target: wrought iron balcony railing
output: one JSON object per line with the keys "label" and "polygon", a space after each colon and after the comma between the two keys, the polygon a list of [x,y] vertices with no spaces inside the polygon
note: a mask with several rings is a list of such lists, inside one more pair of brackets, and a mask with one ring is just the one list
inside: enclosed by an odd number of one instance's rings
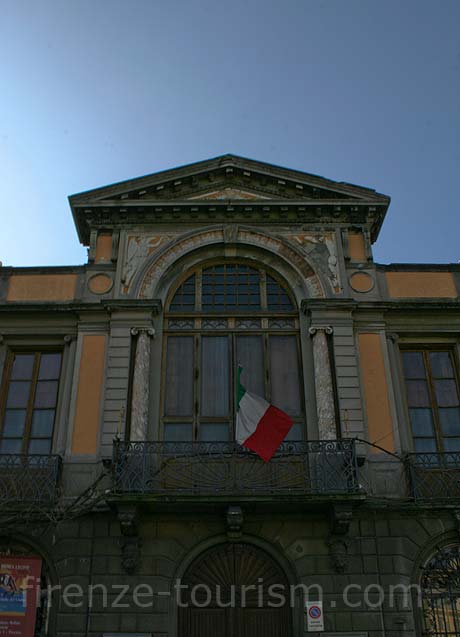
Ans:
{"label": "wrought iron balcony railing", "polygon": [[30,506],[51,506],[57,501],[59,481],[61,472],[61,457],[56,455],[0,454],[0,507],[15,509]]}
{"label": "wrought iron balcony railing", "polygon": [[416,500],[424,500],[443,501],[455,499],[460,499],[460,452],[443,452],[441,453],[434,452],[430,453],[413,453],[407,454],[406,459],[410,483],[411,495]]}
{"label": "wrought iron balcony railing", "polygon": [[265,463],[256,455],[233,442],[115,442],[113,464],[115,492],[125,494],[145,494],[171,496],[191,495],[198,496],[240,495],[244,496],[259,495],[263,496],[352,494],[361,491],[358,480],[354,441],[349,439],[332,441],[284,442],[270,462]]}

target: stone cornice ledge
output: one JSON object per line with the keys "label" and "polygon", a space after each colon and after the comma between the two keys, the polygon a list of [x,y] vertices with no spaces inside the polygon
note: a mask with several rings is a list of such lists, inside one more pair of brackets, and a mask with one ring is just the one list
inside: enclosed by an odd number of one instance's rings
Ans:
{"label": "stone cornice ledge", "polygon": [[161,313],[162,307],[162,303],[160,299],[146,300],[128,299],[124,300],[108,299],[95,303],[74,302],[70,301],[52,302],[47,301],[41,302],[36,301],[32,302],[0,302],[0,313],[13,313],[17,312],[26,313],[66,313],[93,312],[102,311],[108,313],[127,310],[136,311],[136,310],[143,311],[150,310],[152,314],[156,316]]}
{"label": "stone cornice ledge", "polygon": [[348,299],[303,299],[301,303],[301,309],[304,314],[308,315],[311,311],[320,309],[324,310],[363,311],[375,310],[380,311],[400,311],[404,312],[409,311],[437,311],[441,310],[450,311],[460,311],[460,299],[454,298],[424,299],[404,299],[388,301],[387,300],[367,302]]}

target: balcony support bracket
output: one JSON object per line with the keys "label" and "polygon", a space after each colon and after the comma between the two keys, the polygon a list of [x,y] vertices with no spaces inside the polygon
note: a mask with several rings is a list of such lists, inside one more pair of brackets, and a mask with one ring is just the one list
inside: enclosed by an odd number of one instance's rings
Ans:
{"label": "balcony support bracket", "polygon": [[244,520],[243,512],[240,506],[234,506],[230,505],[227,510],[226,520],[227,528],[227,537],[230,541],[233,540],[237,540],[241,538],[242,532],[243,518]]}
{"label": "balcony support bracket", "polygon": [[118,506],[118,518],[122,535],[120,540],[122,568],[124,572],[130,575],[134,573],[139,565],[140,557],[141,541],[138,532],[138,513],[136,505],[132,506]]}
{"label": "balcony support bracket", "polygon": [[349,531],[353,515],[353,509],[348,503],[333,505],[331,510],[330,533],[327,542],[329,549],[329,553],[332,566],[337,573],[345,573],[348,567],[348,554],[350,543]]}

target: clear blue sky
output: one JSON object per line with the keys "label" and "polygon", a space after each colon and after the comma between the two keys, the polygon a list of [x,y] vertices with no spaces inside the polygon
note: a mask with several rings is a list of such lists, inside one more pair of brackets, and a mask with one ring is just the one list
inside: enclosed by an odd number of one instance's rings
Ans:
{"label": "clear blue sky", "polygon": [[460,0],[232,0],[88,0],[0,0],[1,97],[0,102],[0,259],[5,265],[72,264],[86,261],[86,251],[79,245],[66,198],[70,194],[229,152],[373,188],[392,197],[390,209],[374,253],[378,262],[457,262],[460,258],[458,190],[460,185]]}

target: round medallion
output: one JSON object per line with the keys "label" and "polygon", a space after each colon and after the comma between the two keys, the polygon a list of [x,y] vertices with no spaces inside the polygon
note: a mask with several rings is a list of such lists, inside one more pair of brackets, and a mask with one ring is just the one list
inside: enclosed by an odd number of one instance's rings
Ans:
{"label": "round medallion", "polygon": [[106,274],[94,274],[88,281],[88,287],[90,291],[94,294],[104,294],[110,291],[113,285],[113,281],[111,277]]}
{"label": "round medallion", "polygon": [[351,286],[353,290],[360,293],[364,293],[368,292],[372,290],[374,286],[374,280],[372,276],[368,273],[364,272],[355,272],[350,275],[349,281]]}

